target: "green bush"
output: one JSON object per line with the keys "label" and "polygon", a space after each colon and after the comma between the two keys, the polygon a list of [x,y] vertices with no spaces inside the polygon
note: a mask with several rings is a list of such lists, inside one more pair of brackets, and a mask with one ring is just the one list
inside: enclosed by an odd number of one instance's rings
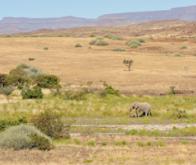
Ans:
{"label": "green bush", "polygon": [[104,89],[101,93],[101,96],[114,95],[119,96],[120,95],[119,91],[113,88],[112,86],[107,84],[107,83],[102,84],[104,85]]}
{"label": "green bush", "polygon": [[7,117],[0,119],[0,131],[1,131],[11,126],[14,126],[22,124],[27,123],[27,121],[26,117],[22,116],[17,117],[13,116],[14,117]]}
{"label": "green bush", "polygon": [[54,75],[51,75],[43,74],[38,76],[37,75],[36,81],[37,85],[42,88],[47,88],[51,89],[52,88],[56,88],[60,86],[59,83],[60,81],[58,77]]}
{"label": "green bush", "polygon": [[17,126],[11,127],[4,131],[5,132],[0,133],[0,147],[3,148],[9,149],[10,148],[17,150],[22,149],[31,149],[36,148],[42,150],[48,150],[52,149],[53,146],[52,145],[51,139],[47,136],[34,127],[29,125],[21,125]]}
{"label": "green bush", "polygon": [[131,48],[137,48],[141,46],[141,42],[140,42],[137,40],[132,40],[128,42],[127,45]]}
{"label": "green bush", "polygon": [[32,89],[28,87],[24,87],[21,92],[22,98],[25,99],[39,99],[43,98],[43,96],[42,89],[38,86],[34,86]]}
{"label": "green bush", "polygon": [[103,40],[105,39],[99,38],[95,38],[97,39],[93,40],[89,43],[90,45],[101,46],[105,46],[110,45],[105,41]]}
{"label": "green bush", "polygon": [[69,130],[67,126],[66,129],[65,129],[63,121],[61,115],[59,113],[49,110],[47,110],[37,115],[32,116],[31,122],[32,122],[34,126],[35,126],[47,135],[54,138],[67,137],[69,137]]}
{"label": "green bush", "polygon": [[7,80],[8,84],[13,85],[19,87],[26,85],[24,84],[28,84],[32,83],[34,78],[41,74],[41,72],[37,69],[31,66],[25,65],[26,64],[22,64],[18,66],[15,69],[11,70],[8,76],[7,75]]}

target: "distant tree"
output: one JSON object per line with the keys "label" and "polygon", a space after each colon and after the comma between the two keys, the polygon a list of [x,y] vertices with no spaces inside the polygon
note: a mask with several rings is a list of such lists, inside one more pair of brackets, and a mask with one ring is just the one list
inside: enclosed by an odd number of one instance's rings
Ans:
{"label": "distant tree", "polygon": [[124,59],[123,62],[124,65],[127,66],[129,71],[131,71],[131,67],[133,63],[133,60],[131,59],[126,60],[128,59]]}

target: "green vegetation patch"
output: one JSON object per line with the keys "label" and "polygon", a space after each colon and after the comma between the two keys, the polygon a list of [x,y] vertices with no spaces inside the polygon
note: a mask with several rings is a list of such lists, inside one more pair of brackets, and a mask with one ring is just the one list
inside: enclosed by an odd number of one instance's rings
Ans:
{"label": "green vegetation patch", "polygon": [[9,149],[10,148],[18,150],[21,149],[30,149],[37,148],[41,150],[48,150],[52,148],[52,144],[51,139],[34,127],[33,126],[25,125],[19,125],[21,126],[16,126],[8,128],[8,129],[1,133],[0,134],[0,147]]}

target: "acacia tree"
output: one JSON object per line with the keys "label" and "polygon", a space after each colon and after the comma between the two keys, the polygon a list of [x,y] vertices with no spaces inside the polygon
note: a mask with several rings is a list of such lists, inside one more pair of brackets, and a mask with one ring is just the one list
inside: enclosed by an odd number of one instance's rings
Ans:
{"label": "acacia tree", "polygon": [[125,59],[124,58],[123,63],[126,67],[127,65],[128,71],[131,71],[132,63],[133,65],[133,60],[131,59],[127,59],[129,60]]}

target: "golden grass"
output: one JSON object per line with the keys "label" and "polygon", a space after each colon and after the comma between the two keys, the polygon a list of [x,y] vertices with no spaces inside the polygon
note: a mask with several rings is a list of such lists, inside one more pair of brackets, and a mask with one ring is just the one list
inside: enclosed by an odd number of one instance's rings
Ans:
{"label": "golden grass", "polygon": [[[0,164],[9,165],[46,165],[73,165],[77,164],[80,165],[86,164],[101,165],[117,165],[121,164],[126,165],[184,165],[195,165],[196,161],[196,155],[195,153],[196,147],[195,143],[188,143],[184,144],[180,142],[169,142],[163,145],[137,145],[140,143],[135,143],[129,144],[132,139],[126,139],[126,145],[106,145],[107,142],[102,145],[93,145],[67,144],[62,146],[56,147],[56,149],[47,152],[43,152],[35,150],[16,151],[6,150],[0,150]],[[156,144],[152,141],[147,144]],[[117,138],[113,140],[118,140]]]}
{"label": "golden grass", "polygon": [[[62,79],[64,84],[70,83],[76,85],[92,81],[95,87],[100,87],[100,80],[106,81],[115,87],[125,91],[155,93],[167,92],[170,86],[175,86],[179,89],[190,90],[196,91],[196,75],[195,77],[196,69],[196,57],[192,55],[196,50],[195,44],[188,41],[181,42],[167,41],[161,42],[148,40],[139,49],[131,49],[125,46],[126,41],[119,41],[107,40],[111,45],[104,47],[99,47],[93,46],[89,47],[89,42],[93,38],[74,38],[54,37],[46,38],[48,37],[38,38],[29,37],[24,38],[20,37],[16,38],[0,38],[0,72],[7,72],[19,64],[24,63],[36,66],[47,72],[56,74]],[[130,58],[134,60],[134,64],[131,72],[128,72],[126,67],[122,64],[122,60]],[[115,48],[122,48],[127,50],[124,52],[117,52],[111,51]],[[83,48],[76,48],[74,47],[76,43],[82,44]],[[183,45],[187,46],[189,48],[182,50],[179,48]],[[35,58],[35,61],[29,61],[28,58]],[[176,54],[182,55],[179,58]],[[49,50],[45,50],[46,46]]]}

